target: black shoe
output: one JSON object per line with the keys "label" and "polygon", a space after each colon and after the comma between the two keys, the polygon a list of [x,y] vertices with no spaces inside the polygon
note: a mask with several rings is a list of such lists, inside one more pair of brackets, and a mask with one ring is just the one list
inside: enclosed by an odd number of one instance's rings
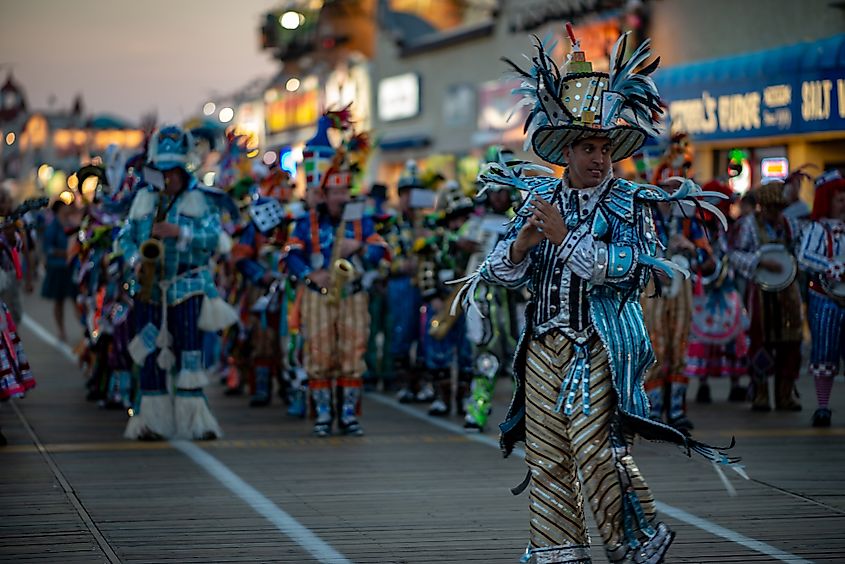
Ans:
{"label": "black shoe", "polygon": [[206,431],[197,440],[204,441],[210,441],[215,440],[219,437],[218,436],[214,431]]}
{"label": "black shoe", "polygon": [[314,434],[318,437],[329,437],[331,434],[331,422],[325,422],[321,423],[315,423],[313,430]]}
{"label": "black shoe", "polygon": [[483,432],[483,427],[476,422],[475,421],[465,420],[463,427],[466,432],[471,433],[476,432],[480,433]]}
{"label": "black shoe", "polygon": [[269,405],[271,400],[269,395],[256,395],[251,398],[249,403],[249,407],[265,407]]}
{"label": "black shoe", "polygon": [[696,396],[696,402],[703,404],[708,404],[712,403],[711,391],[708,384],[700,384]]}
{"label": "black shoe", "polygon": [[812,419],[812,427],[819,428],[827,428],[831,426],[831,417],[832,413],[830,409],[826,408],[818,408],[814,413]]}
{"label": "black shoe", "polygon": [[356,418],[345,423],[339,423],[339,428],[340,432],[344,435],[351,436],[363,436],[364,433],[362,427]]}
{"label": "black shoe", "polygon": [[403,404],[408,404],[414,402],[415,398],[414,392],[407,388],[403,388],[398,392],[397,397],[398,401]]}
{"label": "black shoe", "polygon": [[147,429],[138,436],[138,440],[148,442],[163,441],[164,437],[161,435],[148,429]]}
{"label": "black shoe", "polygon": [[446,403],[439,399],[435,399],[432,403],[427,413],[431,416],[440,417],[444,417],[449,415],[449,407]]}
{"label": "black shoe", "polygon": [[729,393],[728,402],[743,402],[747,401],[748,397],[748,391],[746,387],[740,386],[732,386]]}
{"label": "black shoe", "polygon": [[243,390],[240,386],[235,388],[228,388],[224,391],[224,395],[227,396],[238,396],[243,395]]}

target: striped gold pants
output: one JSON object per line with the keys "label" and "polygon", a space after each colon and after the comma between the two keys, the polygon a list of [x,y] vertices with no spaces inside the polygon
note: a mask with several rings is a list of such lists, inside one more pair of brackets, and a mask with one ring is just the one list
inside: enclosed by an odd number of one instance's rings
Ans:
{"label": "striped gold pants", "polygon": [[353,379],[360,379],[366,368],[364,357],[366,352],[370,325],[370,318],[368,310],[368,296],[366,292],[359,292],[344,298],[335,304],[330,304],[327,296],[307,289],[303,295],[301,307],[303,344],[304,352],[303,365],[310,380],[325,380],[334,378]]}
{"label": "striped gold pants", "polygon": [[582,484],[577,475],[580,470],[587,499],[591,504],[606,551],[611,562],[621,561],[628,551],[627,543],[632,533],[639,536],[629,523],[626,539],[626,526],[623,520],[623,496],[636,495],[644,514],[643,522],[654,523],[656,511],[653,497],[628,451],[627,442],[619,433],[615,415],[617,403],[606,352],[598,338],[590,347],[589,414],[585,414],[579,398],[570,417],[554,410],[562,382],[574,357],[575,347],[567,337],[555,330],[529,342],[526,361],[526,460],[531,470],[530,505],[530,543],[537,562],[590,562],[590,544],[583,507]]}

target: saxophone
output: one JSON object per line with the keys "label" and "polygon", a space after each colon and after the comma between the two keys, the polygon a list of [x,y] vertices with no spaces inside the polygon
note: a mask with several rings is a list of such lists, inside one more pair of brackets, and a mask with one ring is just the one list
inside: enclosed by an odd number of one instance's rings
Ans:
{"label": "saxophone", "polygon": [[[164,251],[164,246],[161,240],[151,236],[139,245],[139,252],[141,263],[138,278],[140,289],[137,297],[142,301],[147,302],[151,301],[153,289],[163,269]],[[159,195],[156,214],[153,224],[163,222],[170,207],[165,205],[165,196],[162,190]]]}
{"label": "saxophone", "polygon": [[338,304],[342,298],[343,289],[349,283],[356,279],[358,274],[353,264],[347,259],[341,257],[341,244],[345,236],[346,221],[341,220],[336,230],[333,242],[332,255],[330,263],[330,273],[328,293],[328,302],[332,305]]}

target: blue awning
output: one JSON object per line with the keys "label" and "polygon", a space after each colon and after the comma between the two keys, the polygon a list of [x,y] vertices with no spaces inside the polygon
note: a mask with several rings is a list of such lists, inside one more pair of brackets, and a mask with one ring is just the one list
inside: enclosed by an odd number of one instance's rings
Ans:
{"label": "blue awning", "polygon": [[845,130],[845,87],[845,34],[839,34],[825,39],[661,69],[654,76],[662,98],[670,107],[672,121],[685,120],[684,127],[696,139],[722,139]]}

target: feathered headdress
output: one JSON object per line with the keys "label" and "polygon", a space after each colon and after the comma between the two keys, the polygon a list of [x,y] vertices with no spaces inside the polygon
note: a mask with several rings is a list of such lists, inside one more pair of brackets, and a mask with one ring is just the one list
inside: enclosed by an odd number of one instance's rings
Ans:
{"label": "feathered headdress", "polygon": [[624,58],[629,33],[620,36],[612,50],[610,73],[594,72],[574,35],[571,25],[567,23],[566,27],[573,49],[568,56],[563,73],[549,54],[557,43],[546,44],[535,37],[535,56],[530,58],[532,66],[526,71],[510,60],[504,59],[524,82],[512,92],[523,96],[518,105],[531,107],[523,129],[527,134],[525,150],[533,147],[534,153],[552,164],[566,165],[562,149],[581,139],[596,136],[607,137],[611,142],[611,157],[614,162],[626,158],[640,148],[648,135],[658,134],[657,117],[663,112],[655,83],[649,76],[658,66],[659,58],[640,70],[636,71],[650,56],[650,43],[647,39],[628,59]]}

